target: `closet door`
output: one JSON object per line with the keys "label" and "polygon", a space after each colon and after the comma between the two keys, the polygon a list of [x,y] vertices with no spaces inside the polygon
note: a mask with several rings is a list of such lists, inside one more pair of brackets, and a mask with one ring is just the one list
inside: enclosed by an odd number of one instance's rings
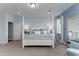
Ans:
{"label": "closet door", "polygon": [[21,40],[21,23],[17,22],[15,23],[14,24],[14,40]]}

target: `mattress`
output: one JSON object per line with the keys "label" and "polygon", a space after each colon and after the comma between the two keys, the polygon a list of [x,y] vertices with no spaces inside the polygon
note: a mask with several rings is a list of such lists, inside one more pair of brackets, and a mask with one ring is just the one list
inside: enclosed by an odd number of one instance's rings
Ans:
{"label": "mattress", "polygon": [[46,35],[38,35],[32,34],[34,35],[30,34],[32,35],[24,35],[24,38],[36,38],[41,39],[45,38],[46,39],[53,38],[53,35],[52,34]]}

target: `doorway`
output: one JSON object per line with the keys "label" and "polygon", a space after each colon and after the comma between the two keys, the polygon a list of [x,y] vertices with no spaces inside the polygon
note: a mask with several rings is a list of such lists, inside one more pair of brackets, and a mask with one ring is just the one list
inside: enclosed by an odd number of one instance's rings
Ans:
{"label": "doorway", "polygon": [[13,39],[13,22],[8,22],[8,42],[11,42]]}

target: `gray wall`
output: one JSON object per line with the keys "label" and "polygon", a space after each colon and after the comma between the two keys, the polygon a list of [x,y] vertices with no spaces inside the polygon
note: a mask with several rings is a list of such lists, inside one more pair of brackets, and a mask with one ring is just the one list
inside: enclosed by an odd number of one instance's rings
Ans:
{"label": "gray wall", "polygon": [[31,19],[33,18],[27,19],[26,16],[24,22],[26,27],[27,26],[33,28],[47,28],[48,26],[48,28],[52,27],[53,29],[53,21],[51,17],[47,19],[45,18],[37,18]]}
{"label": "gray wall", "polygon": [[7,31],[6,25],[7,23],[6,24],[5,14],[4,13],[0,13],[0,43],[7,43],[7,37],[8,39],[7,34],[6,30]]}

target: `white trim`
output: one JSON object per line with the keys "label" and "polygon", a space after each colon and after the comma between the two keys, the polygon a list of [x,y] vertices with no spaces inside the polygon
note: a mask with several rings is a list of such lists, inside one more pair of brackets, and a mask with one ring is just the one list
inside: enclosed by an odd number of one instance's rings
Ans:
{"label": "white trim", "polygon": [[61,36],[62,42],[64,42],[63,35],[64,35],[63,32],[64,34],[63,30],[64,22],[63,24],[64,20],[63,22],[63,16],[61,14],[61,23],[62,21],[61,26]]}
{"label": "white trim", "polygon": [[22,41],[24,38],[24,17],[23,15],[22,22]]}
{"label": "white trim", "polygon": [[0,41],[0,44],[7,44],[8,43],[7,39],[6,41]]}

